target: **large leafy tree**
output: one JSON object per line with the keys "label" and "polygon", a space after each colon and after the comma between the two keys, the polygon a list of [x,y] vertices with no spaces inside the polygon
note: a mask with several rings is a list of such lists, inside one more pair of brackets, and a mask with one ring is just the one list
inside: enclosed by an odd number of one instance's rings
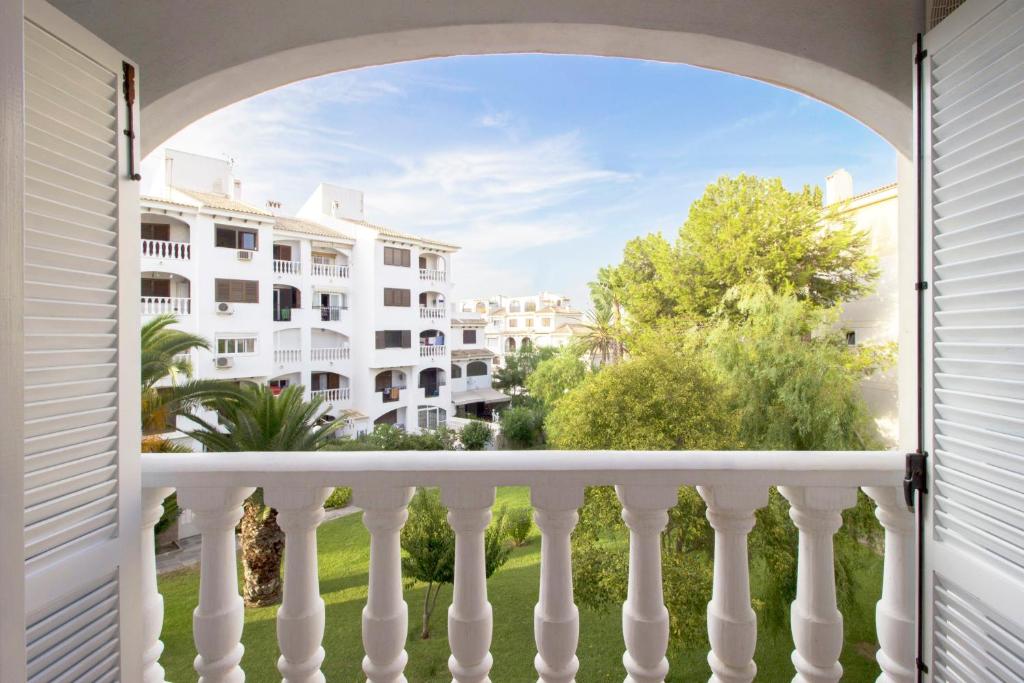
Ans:
{"label": "large leafy tree", "polygon": [[507,394],[517,397],[523,395],[526,385],[527,378],[534,370],[539,363],[555,355],[557,349],[550,347],[536,347],[532,345],[528,345],[516,352],[506,355],[504,366],[498,369],[494,374],[494,386]]}
{"label": "large leafy tree", "polygon": [[[303,401],[303,387],[294,385],[287,387],[276,396],[268,387],[260,385],[242,389],[237,398],[230,400],[220,399],[211,404],[219,416],[220,424],[213,424],[196,417],[191,418],[200,426],[188,434],[210,451],[230,452],[320,451],[326,448],[333,440],[337,429],[344,423],[339,419],[321,425],[318,419],[323,412],[322,400],[317,398],[309,402]],[[265,606],[280,602],[282,589],[281,566],[285,542],[284,534],[278,525],[276,511],[263,505],[262,491],[258,491],[245,502],[241,530],[244,576],[243,599],[250,606]]]}
{"label": "large leafy tree", "polygon": [[584,381],[590,372],[587,364],[580,359],[580,351],[574,344],[560,350],[556,355],[539,363],[534,370],[526,379],[526,388],[530,396],[543,404],[546,409],[550,409],[566,394]]}

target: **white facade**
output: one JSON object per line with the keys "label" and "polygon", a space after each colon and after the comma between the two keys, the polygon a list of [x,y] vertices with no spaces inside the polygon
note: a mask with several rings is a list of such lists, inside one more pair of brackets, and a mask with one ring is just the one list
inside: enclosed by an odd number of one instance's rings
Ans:
{"label": "white facade", "polygon": [[331,417],[345,416],[349,434],[370,429],[376,421],[392,423],[413,431],[442,424],[453,409],[447,379],[450,368],[450,299],[454,246],[409,235],[363,221],[362,192],[324,184],[318,187],[301,209],[299,218],[286,218],[241,202],[241,184],[231,176],[230,162],[167,150],[164,177],[175,184],[165,186],[162,197],[143,197],[141,259],[143,321],[165,311],[177,314],[180,327],[206,337],[214,348],[193,352],[194,376],[282,386],[298,384],[324,399]]}
{"label": "white facade", "polygon": [[486,322],[485,333],[486,347],[492,351],[498,364],[502,364],[505,355],[522,349],[525,344],[537,347],[561,347],[571,342],[574,336],[585,334],[588,328],[583,322],[583,313],[572,306],[568,297],[548,292],[542,292],[536,295],[514,296],[498,295],[481,299],[463,299],[459,301],[458,308],[461,315],[472,313],[482,316]]}

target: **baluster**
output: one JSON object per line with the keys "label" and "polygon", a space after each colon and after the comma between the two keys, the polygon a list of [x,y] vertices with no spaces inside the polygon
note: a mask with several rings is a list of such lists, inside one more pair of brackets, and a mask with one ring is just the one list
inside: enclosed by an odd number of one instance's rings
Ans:
{"label": "baluster", "polygon": [[244,649],[240,641],[244,623],[244,606],[238,591],[236,557],[235,528],[242,517],[242,503],[255,490],[251,488],[196,488],[180,490],[178,494],[179,505],[192,511],[195,525],[202,534],[199,600],[193,614],[193,632],[197,653],[193,666],[199,675],[199,683],[243,683],[245,676],[239,665]]}
{"label": "baluster", "polygon": [[452,603],[448,611],[448,637],[452,654],[447,663],[455,683],[489,683],[489,673],[493,660],[489,650],[492,633],[492,608],[487,598],[484,534],[491,519],[491,508],[495,500],[495,487],[461,487],[442,489],[442,501],[449,508],[448,521],[455,534],[455,571]]}
{"label": "baluster", "polygon": [[362,615],[362,636],[366,654],[361,665],[369,683],[406,683],[403,673],[408,657],[404,647],[408,625],[408,608],[402,593],[400,542],[399,533],[408,516],[407,506],[414,492],[414,488],[397,487],[355,490],[353,503],[364,510],[363,521],[371,536],[368,599]]}
{"label": "baluster", "polygon": [[707,504],[706,516],[715,532],[713,593],[707,609],[707,622],[711,651],[708,656],[708,662],[712,670],[711,683],[748,683],[754,679],[757,669],[753,659],[756,644],[757,620],[750,601],[747,536],[755,524],[755,510],[768,504],[768,488],[739,486],[717,487],[698,487],[698,491]]}
{"label": "baluster", "polygon": [[159,661],[164,646],[160,639],[164,617],[164,605],[163,598],[158,589],[154,529],[164,511],[163,500],[173,492],[173,488],[143,488],[142,501],[142,528],[141,549],[142,553],[141,576],[141,603],[143,618],[143,683],[163,683],[165,679],[165,672]]}
{"label": "baluster", "polygon": [[540,683],[572,683],[579,666],[579,661],[576,655],[579,633],[579,612],[574,602],[570,537],[578,521],[578,509],[583,503],[583,489],[578,487],[550,486],[538,486],[531,489],[531,502],[535,509],[534,519],[541,532],[541,558],[539,599],[534,611],[535,640],[538,651],[535,661]]}
{"label": "baluster", "polygon": [[277,666],[283,677],[283,683],[321,683],[326,680],[320,669],[325,654],[322,644],[325,622],[325,606],[319,592],[316,529],[324,517],[323,503],[331,492],[331,488],[303,489],[266,488],[265,503],[278,511],[277,522],[285,533],[284,582],[282,604],[277,615],[277,634],[281,654]]}
{"label": "baluster", "polygon": [[877,506],[875,514],[885,529],[885,550],[882,595],[876,606],[876,630],[880,648],[876,656],[882,672],[875,683],[911,683],[916,677],[915,656],[915,549],[914,541],[915,517],[905,506],[902,488],[896,487],[868,487],[863,490],[874,500]]}
{"label": "baluster", "polygon": [[666,655],[669,631],[669,615],[663,601],[660,537],[668,522],[667,510],[677,503],[678,487],[665,485],[629,485],[615,487],[623,508],[622,517],[630,531],[629,573],[627,599],[623,607],[623,633],[626,646],[623,662],[627,672],[625,683],[661,683],[667,674],[669,667]]}
{"label": "baluster", "polygon": [[819,488],[779,487],[782,493],[791,503],[790,516],[799,530],[799,548],[796,598],[791,607],[791,622],[795,649],[791,657],[798,674],[792,680],[797,683],[834,683],[840,680],[843,669],[838,660],[843,646],[843,616],[837,609],[834,564],[833,537],[842,525],[841,511],[856,504],[857,492],[856,488],[823,487]]}

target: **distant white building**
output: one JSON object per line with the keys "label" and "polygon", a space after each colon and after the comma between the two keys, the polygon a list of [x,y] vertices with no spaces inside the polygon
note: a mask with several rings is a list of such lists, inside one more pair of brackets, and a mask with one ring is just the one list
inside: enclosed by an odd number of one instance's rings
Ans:
{"label": "distant white building", "polygon": [[[455,410],[449,373],[457,366],[466,378],[470,358],[453,361],[451,306],[453,259],[457,246],[401,232],[365,221],[362,192],[321,183],[293,219],[242,202],[241,183],[232,177],[230,162],[170,150],[166,151],[165,185],[159,195],[142,198],[141,296],[143,321],[164,311],[178,315],[178,327],[202,334],[214,345],[212,351],[195,351],[192,360],[196,376],[282,387],[298,384],[325,400],[330,416],[346,415],[348,434],[366,431],[379,422],[398,425],[412,431],[442,425]],[[486,359],[482,375],[478,365],[472,366],[474,390],[490,389],[491,361]],[[456,330],[460,352],[483,343],[464,344],[465,325]],[[456,392],[465,392],[467,379],[460,379]]]}
{"label": "distant white building", "polygon": [[[850,346],[867,342],[882,343],[896,343],[899,337],[899,329],[897,233],[898,225],[898,197],[895,183],[855,195],[852,191],[853,179],[847,171],[841,168],[826,178],[825,206],[842,203],[842,213],[854,222],[856,227],[869,232],[872,252],[877,256],[880,275],[875,291],[871,295],[845,303],[840,322]],[[862,392],[883,437],[889,444],[896,445],[899,435],[897,374],[896,367],[862,382]]]}
{"label": "distant white building", "polygon": [[535,347],[561,347],[571,342],[573,338],[585,334],[589,328],[583,321],[583,313],[572,306],[570,299],[565,296],[548,292],[542,292],[536,295],[514,297],[499,295],[483,299],[461,299],[458,304],[460,315],[474,313],[482,316],[486,322],[485,333],[486,347],[494,353],[496,363],[503,364],[504,356],[531,345]]}

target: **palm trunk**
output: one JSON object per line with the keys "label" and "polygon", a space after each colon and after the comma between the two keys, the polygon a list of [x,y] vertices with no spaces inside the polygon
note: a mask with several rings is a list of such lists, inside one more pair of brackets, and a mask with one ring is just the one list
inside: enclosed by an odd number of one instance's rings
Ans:
{"label": "palm trunk", "polygon": [[250,500],[245,503],[243,517],[241,523],[241,537],[244,571],[243,599],[247,606],[261,607],[280,603],[282,596],[281,565],[285,544],[284,534],[276,522],[277,512],[273,509],[267,509],[265,515],[262,505]]}

